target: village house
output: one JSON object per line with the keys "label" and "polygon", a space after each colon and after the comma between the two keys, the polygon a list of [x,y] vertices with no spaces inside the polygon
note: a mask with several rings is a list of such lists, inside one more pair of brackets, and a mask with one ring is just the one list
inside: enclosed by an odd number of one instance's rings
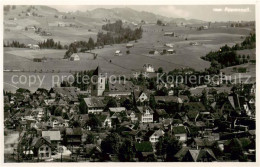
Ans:
{"label": "village house", "polygon": [[155,50],[151,50],[150,49],[149,54],[154,55],[158,55],[159,53],[159,51]]}
{"label": "village house", "polygon": [[149,141],[153,144],[158,142],[160,137],[163,137],[165,132],[163,130],[159,129],[159,130],[154,131],[150,137],[149,135]]}
{"label": "village house", "polygon": [[145,102],[149,102],[150,98],[150,95],[151,93],[147,91],[144,91],[134,90],[134,93],[133,91],[135,98],[136,102],[144,103]]}
{"label": "village house", "polygon": [[65,142],[67,145],[72,147],[73,146],[79,146],[81,144],[82,140],[82,129],[80,128],[66,128],[65,132],[65,136],[63,138]]}
{"label": "village house", "polygon": [[123,55],[121,51],[120,50],[116,50],[114,56],[122,56]]}
{"label": "village house", "polygon": [[128,43],[127,45],[126,43],[126,48],[129,48],[127,49],[134,47],[134,44]]}
{"label": "village house", "polygon": [[154,67],[150,64],[144,64],[143,67],[144,71],[147,72],[151,72],[151,73],[155,72]]}
{"label": "village house", "polygon": [[103,112],[103,111],[105,107],[105,105],[103,101],[104,101],[104,97],[91,97],[87,98],[84,98],[84,101],[87,107],[88,113],[92,113],[95,114]]}
{"label": "village house", "polygon": [[165,31],[164,36],[168,36],[173,37],[175,36],[175,33],[173,32],[166,32]]}
{"label": "village house", "polygon": [[55,148],[59,147],[59,145],[62,139],[61,138],[61,134],[59,130],[50,130],[48,131],[42,131],[42,137],[49,137],[51,142],[52,147]]}
{"label": "village house", "polygon": [[214,153],[211,149],[192,149],[188,147],[183,147],[179,152],[175,154],[175,158],[180,162],[213,162],[217,160]]}
{"label": "village house", "polygon": [[50,138],[48,137],[41,137],[39,138],[34,138],[31,144],[31,149],[33,150],[34,156],[35,156],[40,159],[50,159],[52,154],[52,150]]}
{"label": "village house", "polygon": [[132,123],[136,123],[138,121],[138,117],[136,113],[132,110],[127,110],[126,113],[127,113],[127,117],[130,118],[130,119]]}
{"label": "village house", "polygon": [[103,128],[111,128],[112,126],[112,120],[108,113],[101,113],[103,114],[98,114],[96,115],[97,117],[100,121],[102,125],[100,126]]}
{"label": "village house", "polygon": [[140,116],[140,121],[143,123],[149,123],[153,122],[153,117],[154,111],[148,106],[139,106],[138,108],[137,106]]}
{"label": "village house", "polygon": [[126,108],[124,107],[110,107],[109,110],[109,112],[113,114],[114,113],[121,113],[126,111]]}
{"label": "village house", "polygon": [[70,57],[70,61],[79,61],[80,59],[81,58],[77,55],[79,54],[73,53]]}
{"label": "village house", "polygon": [[11,154],[9,155],[16,153],[17,151],[17,149],[16,149],[19,143],[19,136],[20,138],[19,132],[8,132],[9,134],[4,136],[4,154]]}
{"label": "village house", "polygon": [[108,83],[109,91],[105,92],[104,93],[105,96],[115,97],[126,96],[130,96],[135,87],[133,83],[130,81],[118,80],[120,81],[113,81]]}
{"label": "village house", "polygon": [[79,102],[78,98],[80,90],[78,88],[74,87],[54,87],[50,89],[49,94],[50,94],[51,98],[56,99],[63,100],[69,102],[71,104],[79,104]]}
{"label": "village house", "polygon": [[187,140],[187,131],[185,127],[186,126],[174,126],[173,128],[172,126],[172,131],[174,135],[178,140],[182,142],[186,142]]}
{"label": "village house", "polygon": [[167,52],[167,54],[173,54],[177,52],[173,49],[168,49]]}

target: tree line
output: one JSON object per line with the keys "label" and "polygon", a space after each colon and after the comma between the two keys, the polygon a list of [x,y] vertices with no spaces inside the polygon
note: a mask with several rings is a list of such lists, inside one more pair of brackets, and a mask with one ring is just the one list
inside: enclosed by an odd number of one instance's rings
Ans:
{"label": "tree line", "polygon": [[247,63],[250,57],[248,55],[247,57],[243,55],[242,57],[236,53],[237,50],[252,49],[256,47],[256,38],[255,33],[250,33],[250,35],[244,39],[244,40],[241,44],[237,44],[231,47],[227,46],[228,45],[223,46],[217,51],[213,51],[209,52],[206,56],[200,57],[204,60],[212,62],[210,68],[206,69],[209,73],[214,74],[219,73],[219,70],[226,67],[233,66],[245,63]]}
{"label": "tree line", "polygon": [[142,27],[137,28],[133,30],[129,27],[123,27],[123,24],[121,20],[119,20],[114,23],[109,23],[105,25],[102,26],[102,29],[107,31],[109,31],[105,33],[101,32],[100,31],[97,35],[97,45],[106,45],[115,44],[124,43],[142,38],[142,31],[143,33]]}

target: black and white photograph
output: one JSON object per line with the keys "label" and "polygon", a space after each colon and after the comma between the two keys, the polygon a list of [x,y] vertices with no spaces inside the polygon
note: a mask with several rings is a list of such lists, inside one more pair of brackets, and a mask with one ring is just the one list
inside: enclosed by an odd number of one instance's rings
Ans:
{"label": "black and white photograph", "polygon": [[2,35],[2,87],[1,115],[2,121],[2,155],[4,164],[20,165],[26,163],[77,163],[124,162],[138,164],[142,162],[167,163],[179,165],[183,162],[202,162],[231,162],[237,164],[241,162],[256,163],[256,128],[256,89],[256,42],[257,8],[256,3],[242,4],[224,2],[220,4],[164,4],[152,5],[147,0],[145,5],[101,3],[89,5],[86,1],[79,4],[65,4],[61,1],[52,4],[36,3],[17,4],[6,1],[2,6]]}

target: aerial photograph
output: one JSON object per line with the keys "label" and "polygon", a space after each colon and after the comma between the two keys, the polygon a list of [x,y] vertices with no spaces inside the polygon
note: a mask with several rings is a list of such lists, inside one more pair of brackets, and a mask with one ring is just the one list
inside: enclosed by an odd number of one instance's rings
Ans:
{"label": "aerial photograph", "polygon": [[38,163],[117,162],[256,162],[256,18],[256,8],[255,4],[221,5],[54,5],[11,5],[3,5],[3,106],[2,111],[3,123],[3,163]]}

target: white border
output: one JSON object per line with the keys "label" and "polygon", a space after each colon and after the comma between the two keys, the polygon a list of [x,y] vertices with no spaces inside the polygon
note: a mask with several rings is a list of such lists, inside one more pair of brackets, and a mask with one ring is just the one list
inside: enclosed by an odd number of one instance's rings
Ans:
{"label": "white border", "polygon": [[[3,5],[66,5],[228,5],[251,4],[255,4],[256,18],[255,17],[256,25],[256,31],[257,43],[260,40],[258,31],[259,29],[260,11],[259,13],[260,4],[260,0],[231,0],[227,1],[223,0],[181,0],[177,1],[165,0],[161,1],[155,0],[133,0],[129,1],[115,0],[89,0],[85,1],[81,0],[22,0],[5,0],[0,2],[1,6],[0,11],[0,20],[3,20]],[[184,163],[180,162],[174,163],[169,163],[165,162],[161,163],[96,163],[34,163],[4,163],[4,157],[3,152],[4,148],[3,125],[3,94],[1,92],[0,109],[1,113],[0,120],[0,143],[1,141],[0,148],[0,166],[8,166],[6,167],[15,166],[22,166],[26,167],[33,166],[59,166],[87,166],[97,166],[95,167],[104,166],[118,167],[127,166],[145,166],[149,165],[154,166],[170,166],[168,167],[177,166],[195,166],[203,167],[220,166],[225,167],[234,166],[238,167],[243,166],[260,166],[259,153],[258,155],[259,147],[259,136],[258,138],[259,130],[259,121],[256,121],[256,157],[258,157],[254,163],[248,162],[245,163],[241,162],[231,162],[225,163],[221,162],[211,163]],[[260,96],[258,92],[260,92],[259,85],[257,84],[256,91],[256,110],[260,107],[259,100]],[[0,60],[1,64],[0,66],[2,71],[3,71],[3,47],[0,47],[1,56],[2,56]],[[1,84],[0,89],[3,93],[3,72],[0,72],[0,80]],[[0,45],[3,46],[3,23],[0,27],[1,32],[1,36]],[[258,44],[256,50],[256,55],[260,55],[260,50]],[[260,72],[260,67],[256,66],[256,77]],[[259,83],[259,78],[256,78],[256,82]],[[256,112],[256,118],[259,117],[257,111]],[[259,64],[258,61],[257,59],[257,64]]]}

